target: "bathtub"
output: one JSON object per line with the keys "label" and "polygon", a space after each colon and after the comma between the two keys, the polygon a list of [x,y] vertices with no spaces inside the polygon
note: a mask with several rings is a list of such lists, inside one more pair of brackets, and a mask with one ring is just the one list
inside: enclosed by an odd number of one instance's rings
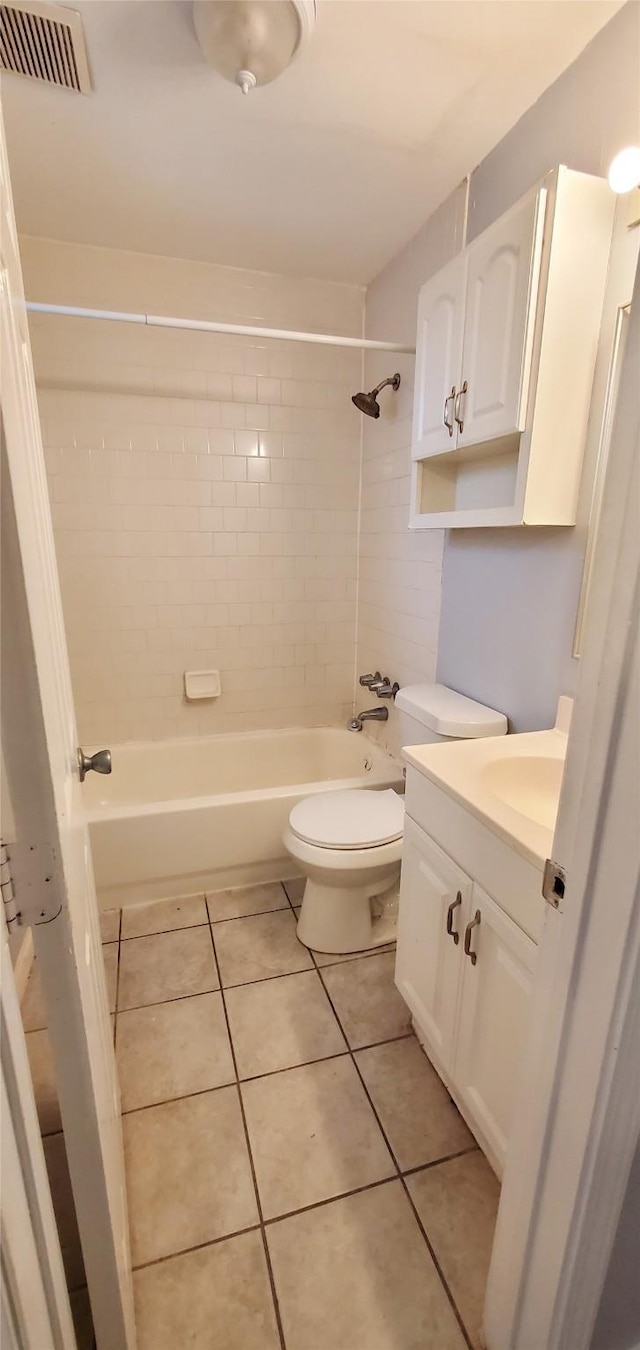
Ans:
{"label": "bathtub", "polygon": [[84,788],[99,903],[107,908],[296,876],[296,867],[283,849],[282,834],[292,806],[306,795],[338,788],[404,789],[402,770],[398,763],[365,736],[337,728],[323,727],[223,735],[165,742],[134,743],[112,747],[112,776],[88,775]]}

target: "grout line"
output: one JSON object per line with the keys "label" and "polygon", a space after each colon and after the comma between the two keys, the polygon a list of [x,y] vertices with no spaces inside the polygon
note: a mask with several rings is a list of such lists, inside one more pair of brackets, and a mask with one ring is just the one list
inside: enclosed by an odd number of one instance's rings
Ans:
{"label": "grout line", "polygon": [[[386,1132],[383,1127],[377,1110],[355,1057],[355,1053],[349,1046],[349,1053],[353,1064],[388,1150],[396,1171],[396,1175],[401,1184],[428,1249],[446,1295],[469,1350],[473,1350],[472,1344],[450,1288],[410,1193],[397,1159]],[[331,996],[322,977],[322,968],[319,968],[319,973],[330,1003],[339,1026],[346,1036]]]}
{"label": "grout line", "polygon": [[221,987],[222,1003],[235,1076],[235,1084],[242,1121],[249,1164],[253,1183],[260,1230],[281,1350],[286,1350],[284,1334],[281,1318],[278,1298],[267,1240],[256,1172],[240,1083],[235,1052],[222,984],[213,932],[213,925],[210,924],[210,934],[214,960]]}
{"label": "grout line", "polygon": [[259,1231],[259,1224],[252,1225],[188,1247],[180,1249],[149,1261],[133,1265],[132,1269],[136,1272],[150,1268],[182,1256],[190,1254],[252,1232]]}
{"label": "grout line", "polygon": [[308,1213],[346,1199],[398,1181],[398,1176],[392,1174],[346,1191],[340,1192],[300,1207],[300,1208],[275,1215],[265,1220],[265,1226],[269,1227],[302,1214]]}
{"label": "grout line", "polygon": [[251,917],[260,917],[263,915],[288,912],[288,904],[287,904],[264,910],[261,910],[240,915],[232,915],[216,919],[209,918],[209,922],[212,927],[222,923],[238,922]]}
{"label": "grout line", "polygon": [[[122,1115],[134,1114],[157,1107],[223,1090],[237,1083],[245,1084],[291,1072],[301,1068],[309,1067],[347,1056],[352,1053],[345,1036],[345,1046],[343,1050],[330,1054],[244,1077],[237,1076],[224,1082],[156,1101],[122,1109]],[[412,1031],[399,1036],[357,1047],[353,1054],[414,1037]],[[229,1022],[227,1017],[227,1027],[234,1066],[236,1063]],[[460,1155],[456,1153],[433,1161],[436,1162],[445,1161]],[[435,1164],[425,1163],[407,1171],[415,1171]],[[463,1153],[473,1150],[469,1148],[459,1151]],[[162,1004],[146,1006],[165,1006]],[[340,1027],[341,1035],[345,1034]],[[199,994],[192,997],[201,997]]]}
{"label": "grout line", "polygon": [[123,935],[120,939],[121,942],[131,942],[152,937],[167,936],[177,932],[189,931],[208,926],[209,922],[207,918],[196,924],[192,924],[180,925],[167,929],[156,930],[145,933],[137,933],[127,936]]}
{"label": "grout line", "polygon": [[425,1163],[419,1164],[413,1167],[407,1168],[402,1171],[402,1178],[411,1177],[424,1171],[432,1169],[436,1167],[472,1153],[480,1151],[478,1145],[475,1143],[464,1148]]}

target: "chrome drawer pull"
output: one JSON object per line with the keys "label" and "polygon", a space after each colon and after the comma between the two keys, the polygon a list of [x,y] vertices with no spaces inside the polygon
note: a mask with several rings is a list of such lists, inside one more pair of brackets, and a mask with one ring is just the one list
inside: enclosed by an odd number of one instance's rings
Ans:
{"label": "chrome drawer pull", "polygon": [[449,432],[449,436],[453,437],[453,418],[450,422],[448,419],[448,406],[455,398],[455,385],[454,385],[449,396],[446,397],[444,402],[443,421]]}
{"label": "chrome drawer pull", "polygon": [[452,937],[454,944],[458,945],[460,937],[459,933],[453,929],[453,920],[454,912],[462,903],[462,896],[460,891],[458,891],[455,900],[451,902],[447,911],[446,930],[448,935]]}
{"label": "chrome drawer pull", "polygon": [[464,952],[469,958],[474,967],[477,961],[477,953],[471,950],[471,942],[472,930],[480,925],[481,921],[481,914],[480,910],[476,910],[474,918],[466,925],[464,944]]}

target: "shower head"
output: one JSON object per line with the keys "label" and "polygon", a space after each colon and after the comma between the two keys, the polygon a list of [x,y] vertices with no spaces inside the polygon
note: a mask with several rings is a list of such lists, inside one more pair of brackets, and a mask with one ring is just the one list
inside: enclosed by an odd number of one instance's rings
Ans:
{"label": "shower head", "polygon": [[380,414],[380,407],[377,400],[377,395],[385,386],[391,385],[395,391],[399,388],[401,378],[398,372],[393,377],[389,377],[380,382],[371,392],[359,392],[352,396],[352,401],[358,410],[367,415],[374,418],[379,418]]}

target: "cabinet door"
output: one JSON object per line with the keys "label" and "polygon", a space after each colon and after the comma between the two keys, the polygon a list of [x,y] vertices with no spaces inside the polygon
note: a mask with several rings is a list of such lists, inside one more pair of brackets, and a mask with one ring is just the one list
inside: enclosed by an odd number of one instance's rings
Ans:
{"label": "cabinet door", "polygon": [[[411,819],[405,818],[395,980],[400,993],[409,1007],[436,1061],[446,1070],[451,1063],[461,969],[462,935],[471,892],[471,881],[430,839]],[[447,933],[448,912],[452,934]]]}
{"label": "cabinet door", "polygon": [[466,263],[465,255],[459,255],[421,288],[418,304],[412,446],[412,458],[419,459],[453,449],[456,445],[456,425],[454,419],[455,390],[460,385]]}
{"label": "cabinet door", "polygon": [[526,417],[545,213],[546,190],[540,189],[486,230],[469,248],[461,380],[468,386],[456,404],[459,446],[491,440],[524,430]]}
{"label": "cabinet door", "polygon": [[498,1161],[503,1162],[528,1037],[532,978],[537,947],[478,886],[474,884],[468,924],[479,918],[479,923],[467,930],[470,950],[476,957],[475,965],[463,949],[463,969],[459,1024],[453,1077],[460,1094]]}

